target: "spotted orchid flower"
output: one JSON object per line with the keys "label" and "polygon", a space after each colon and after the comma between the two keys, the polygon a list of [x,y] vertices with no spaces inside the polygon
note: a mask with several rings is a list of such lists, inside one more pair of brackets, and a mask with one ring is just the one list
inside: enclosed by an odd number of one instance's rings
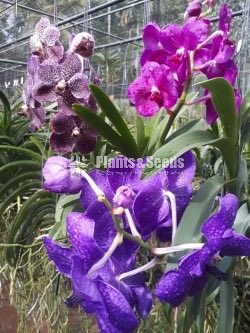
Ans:
{"label": "spotted orchid flower", "polygon": [[84,99],[88,100],[90,96],[90,92],[88,88],[88,80],[87,76],[83,72],[82,63],[80,59],[77,54],[71,53],[66,53],[62,61],[58,63],[50,59],[45,61],[39,66],[37,76],[37,80],[33,88],[35,98],[40,102],[55,101],[61,96],[65,102],[69,104],[73,101],[74,102],[78,101],[78,99]]}
{"label": "spotted orchid flower", "polygon": [[49,19],[45,18],[41,18],[39,22],[36,24],[34,32],[30,39],[30,44],[31,50],[33,54],[38,56],[41,62],[48,58],[52,58],[56,61],[58,61],[62,58],[64,50],[63,46],[59,40],[60,36],[60,32],[59,29],[52,25],[50,23]]}
{"label": "spotted orchid flower", "polygon": [[244,236],[236,233],[232,229],[234,220],[238,209],[238,200],[236,196],[232,194],[228,194],[219,199],[220,203],[219,210],[206,221],[201,227],[201,231],[206,239],[206,242],[201,249],[191,252],[180,259],[177,269],[167,271],[157,284],[155,294],[161,301],[170,303],[173,306],[179,306],[187,296],[192,296],[197,292],[203,289],[208,280],[211,275],[220,280],[227,280],[228,276],[226,273],[220,271],[216,265],[224,256],[250,256],[250,240]]}

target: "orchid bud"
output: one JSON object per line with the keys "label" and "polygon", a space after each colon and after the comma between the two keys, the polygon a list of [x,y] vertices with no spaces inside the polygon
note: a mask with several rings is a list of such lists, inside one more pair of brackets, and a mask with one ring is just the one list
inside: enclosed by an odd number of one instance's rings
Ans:
{"label": "orchid bud", "polygon": [[72,168],[76,168],[76,165],[72,161],[60,156],[53,156],[48,159],[44,166],[43,171],[44,183],[43,185],[44,189],[57,193],[67,193],[71,194],[78,193],[82,189],[83,183],[82,178],[72,172]]}
{"label": "orchid bud", "polygon": [[70,47],[70,51],[80,55],[85,58],[86,58],[90,57],[93,53],[93,48],[94,50],[95,43],[94,39],[92,35],[86,32],[82,32],[82,33],[77,34],[72,40]]}
{"label": "orchid bud", "polygon": [[217,1],[215,0],[207,0],[207,2],[206,3],[209,8],[212,8],[216,5]]}
{"label": "orchid bud", "polygon": [[194,1],[190,2],[184,15],[184,18],[185,20],[189,18],[190,17],[199,17],[201,13],[202,9],[202,5],[201,0],[192,0]]}

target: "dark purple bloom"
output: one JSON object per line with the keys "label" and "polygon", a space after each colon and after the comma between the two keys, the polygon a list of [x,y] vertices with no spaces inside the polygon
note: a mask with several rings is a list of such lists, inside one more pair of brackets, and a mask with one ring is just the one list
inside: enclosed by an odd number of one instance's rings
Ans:
{"label": "dark purple bloom", "polygon": [[77,167],[74,162],[63,157],[59,156],[49,157],[43,168],[43,173],[44,181],[43,185],[44,189],[57,193],[66,193],[71,194],[78,193],[82,188],[83,182],[80,176],[74,173],[74,169]]}
{"label": "dark purple bloom", "polygon": [[154,115],[159,111],[161,107],[165,107],[168,111],[176,102],[178,97],[177,85],[172,72],[166,65],[160,65],[154,62],[148,62],[142,69],[141,75],[129,86],[128,93],[129,100],[135,105],[137,112],[141,115],[145,117],[149,117]]}
{"label": "dark purple bloom", "polygon": [[[97,320],[100,332],[105,333],[111,332],[118,333],[132,333],[137,328],[138,322],[132,309],[135,306],[139,314],[143,317],[149,312],[152,304],[152,299],[149,295],[143,280],[139,274],[133,282],[129,279],[125,283],[116,279],[117,269],[115,257],[111,257],[107,263],[101,268],[90,274],[88,273],[92,266],[104,255],[103,248],[103,244],[112,240],[106,232],[106,224],[96,222],[84,214],[78,213],[70,213],[67,219],[67,231],[71,245],[71,247],[64,247],[57,244],[49,238],[44,238],[44,244],[48,253],[49,258],[54,262],[59,272],[70,278],[72,283],[73,294],[65,300],[66,305],[73,307],[79,305],[88,313],[92,313],[96,315]],[[145,294],[145,304],[143,305],[138,297]],[[146,300],[150,297],[150,301]]]}
{"label": "dark purple bloom", "polygon": [[170,303],[173,307],[181,304],[187,296],[192,296],[197,292],[203,289],[210,274],[220,280],[226,280],[228,275],[220,271],[215,265],[222,257],[227,256],[250,255],[250,240],[242,235],[236,234],[232,229],[233,224],[238,208],[238,198],[232,194],[228,194],[220,198],[220,206],[218,212],[211,216],[202,226],[201,231],[207,240],[204,246],[199,250],[194,251],[186,255],[180,259],[178,269],[168,271],[161,279],[158,283],[156,289],[155,294],[161,301]]}
{"label": "dark purple bloom", "polygon": [[87,154],[94,150],[96,145],[96,132],[88,127],[88,125],[82,121],[79,117],[71,115],[67,115],[62,112],[58,112],[54,117],[51,122],[52,133],[50,137],[50,144],[53,150],[57,151],[64,154],[72,151],[76,151],[82,154]]}

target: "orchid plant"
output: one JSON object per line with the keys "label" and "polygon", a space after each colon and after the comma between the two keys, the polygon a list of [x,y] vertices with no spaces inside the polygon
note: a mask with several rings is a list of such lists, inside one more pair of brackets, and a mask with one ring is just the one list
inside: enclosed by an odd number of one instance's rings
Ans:
{"label": "orchid plant", "polygon": [[[39,21],[31,38],[32,55],[28,63],[28,76],[25,84],[23,113],[31,118],[30,130],[38,130],[46,121],[45,103],[56,102],[50,125],[50,147],[60,155],[48,158],[43,169],[44,189],[63,195],[79,194],[80,210],[69,213],[66,220],[68,242],[60,245],[51,235],[44,236],[43,242],[49,258],[59,272],[70,280],[73,292],[64,302],[69,307],[81,306],[86,313],[95,315],[101,333],[131,333],[136,331],[141,320],[146,320],[155,299],[175,307],[185,303],[188,308],[187,297],[199,297],[201,312],[208,296],[217,297],[219,282],[232,288],[232,256],[250,256],[250,240],[243,235],[250,222],[250,217],[242,199],[245,170],[244,160],[240,158],[245,142],[238,138],[246,138],[250,98],[246,96],[243,101],[238,90],[234,87],[238,73],[235,57],[236,53],[236,42],[230,39],[231,11],[226,5],[221,6],[218,29],[214,29],[208,17],[216,2],[195,0],[189,2],[182,25],[168,24],[162,28],[154,22],[147,24],[143,31],[144,49],[140,57],[141,73],[128,87],[128,98],[139,115],[136,120],[136,133],[132,132],[112,101],[99,87],[99,79],[89,61],[95,45],[94,38],[88,32],[70,36],[67,52],[61,44],[59,30],[43,18]],[[224,162],[225,177],[213,176],[195,191],[192,184],[196,173],[196,150],[205,145],[211,145],[219,150]],[[206,126],[201,127],[199,120],[191,122],[175,132],[171,132],[175,121],[184,106],[204,104]],[[83,154],[87,160],[96,157],[103,140],[107,148],[106,154],[112,153],[114,157],[107,167],[87,170],[84,164],[74,161],[72,152]],[[154,134],[147,136],[147,121],[140,117],[154,118]],[[219,332],[233,332],[233,322],[228,325],[219,324]],[[204,321],[197,324],[194,319],[185,329],[187,333],[192,324],[204,327]],[[246,216],[239,222],[238,214],[244,210]],[[199,88],[197,95],[191,92],[194,86]],[[235,300],[231,299],[225,306],[233,306]],[[211,285],[211,281],[215,282],[208,293],[207,284]],[[149,270],[152,277],[149,282],[146,274]],[[156,165],[156,158],[162,162]]]}

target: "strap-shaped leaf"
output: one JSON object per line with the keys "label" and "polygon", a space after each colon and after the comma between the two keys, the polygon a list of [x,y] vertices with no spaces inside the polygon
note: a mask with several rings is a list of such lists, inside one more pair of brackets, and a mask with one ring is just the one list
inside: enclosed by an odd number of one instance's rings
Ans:
{"label": "strap-shaped leaf", "polygon": [[208,218],[211,213],[213,206],[215,198],[218,193],[222,188],[225,184],[225,180],[221,177],[217,176],[213,176],[204,182],[199,189],[186,209],[183,215],[176,233],[174,240],[174,245],[182,244],[184,243],[199,242],[201,237],[200,228],[203,222]]}
{"label": "strap-shaped leaf", "polygon": [[90,85],[90,89],[103,113],[106,115],[118,132],[123,138],[127,140],[128,144],[131,145],[131,149],[133,147],[134,151],[138,150],[137,149],[137,146],[135,140],[121,114],[113,103],[110,99],[98,86],[91,84]]}
{"label": "strap-shaped leaf", "polygon": [[30,149],[27,149],[19,147],[7,145],[0,145],[0,151],[4,151],[13,153],[16,155],[28,157],[35,160],[40,161],[42,161],[42,156],[39,154],[34,152]]}
{"label": "strap-shaped leaf", "polygon": [[16,200],[18,196],[27,195],[27,192],[33,190],[37,190],[41,188],[41,181],[35,181],[31,182],[27,182],[21,186],[11,193],[1,205],[0,208],[0,213],[1,219],[3,214],[12,202]]}
{"label": "strap-shaped leaf", "polygon": [[119,151],[123,154],[129,157],[137,157],[137,151],[134,151],[134,147],[131,147],[125,138],[122,137],[115,131],[102,119],[96,114],[89,109],[81,105],[75,104],[73,104],[73,109],[77,114],[80,118],[87,122],[90,127],[97,130],[103,137]]}
{"label": "strap-shaped leaf", "polygon": [[[222,154],[228,169],[231,179],[235,178],[237,170],[236,163],[238,162],[232,157],[232,153],[234,150],[234,146],[232,142],[229,138],[218,138],[212,133],[208,131],[197,130],[195,131],[187,132],[175,138],[171,141],[164,145],[160,148],[153,154],[153,158],[168,159],[175,157],[178,157],[187,151],[196,148],[200,147],[204,145],[212,145],[219,148]],[[144,175],[149,175],[154,173],[160,170],[156,164],[151,167],[146,167],[144,171]]]}
{"label": "strap-shaped leaf", "polygon": [[0,98],[4,106],[4,111],[3,126],[6,130],[7,129],[11,126],[11,107],[7,97],[6,96],[3,92],[3,91],[0,90]]}
{"label": "strap-shaped leaf", "polygon": [[41,171],[34,171],[32,172],[28,172],[22,173],[19,175],[13,178],[12,177],[5,182],[0,189],[0,200],[1,202],[1,198],[7,194],[10,189],[17,188],[18,188],[20,183],[24,183],[24,181],[29,180],[29,181],[32,180],[36,179],[37,180],[41,180]]}
{"label": "strap-shaped leaf", "polygon": [[234,313],[236,297],[235,292],[234,286],[233,279],[232,275],[230,273],[230,278],[227,282],[222,282],[220,288],[220,305],[218,323],[216,332],[219,333],[233,333],[234,323]]}
{"label": "strap-shaped leaf", "polygon": [[201,82],[197,84],[209,90],[210,94],[211,94],[212,102],[218,114],[224,129],[225,136],[231,138],[236,145],[238,139],[237,120],[237,116],[235,98],[234,92],[233,88],[228,81],[220,77],[209,80]]}
{"label": "strap-shaped leaf", "polygon": [[240,110],[241,118],[241,125],[246,121],[249,115],[250,111],[250,91],[249,91],[244,98],[242,102]]}

